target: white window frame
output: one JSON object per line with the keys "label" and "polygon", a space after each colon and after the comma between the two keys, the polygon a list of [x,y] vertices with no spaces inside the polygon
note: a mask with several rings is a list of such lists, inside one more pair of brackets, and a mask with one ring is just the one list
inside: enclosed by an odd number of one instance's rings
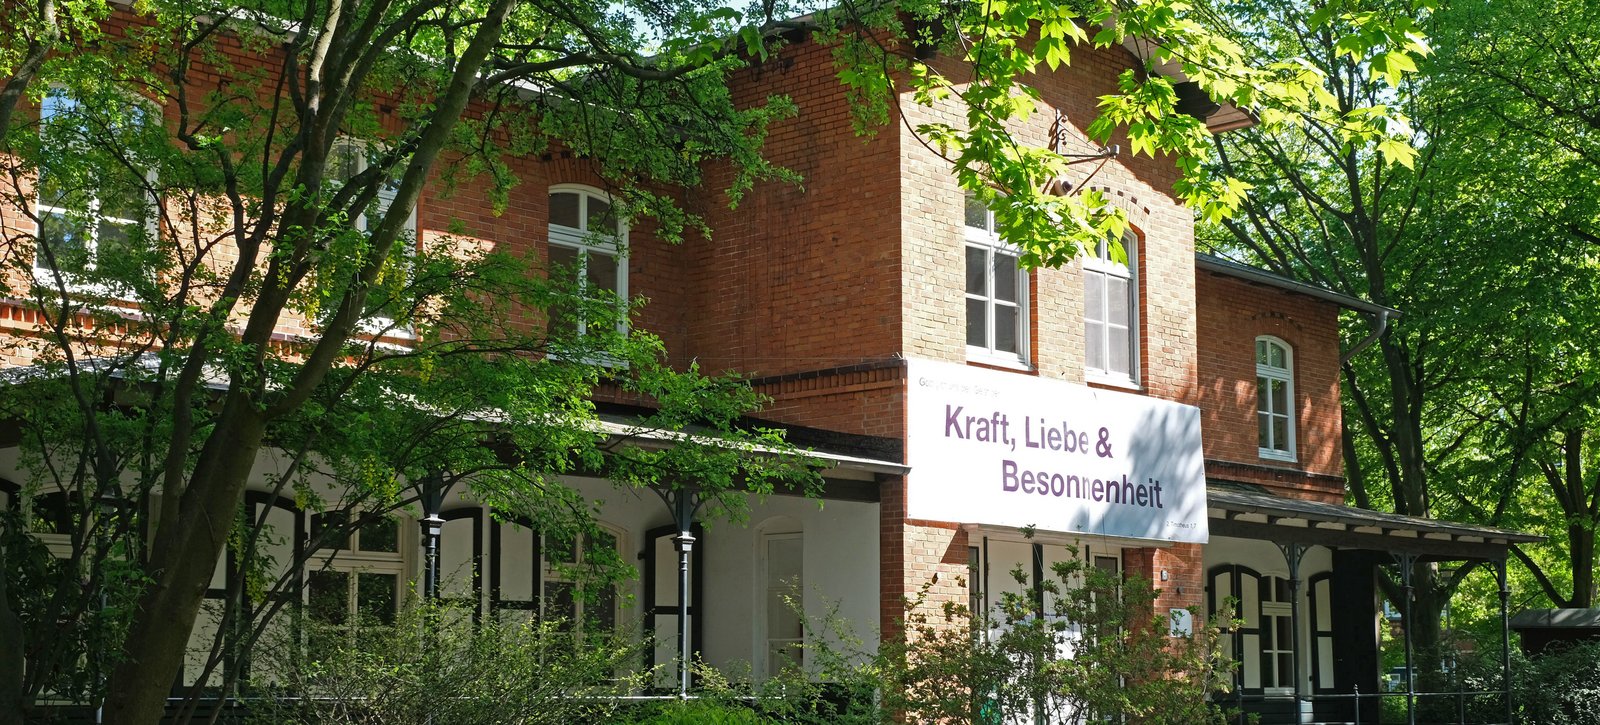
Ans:
{"label": "white window frame", "polygon": [[[357,162],[350,174],[352,177],[364,172],[370,165],[370,154],[381,152],[382,146],[377,143],[341,135],[332,145],[329,161],[337,162],[342,154],[350,153]],[[415,331],[408,326],[399,326],[393,318],[386,316],[374,316],[361,319],[356,329],[361,334],[409,340],[415,338]],[[400,245],[407,256],[414,257],[419,243],[417,227],[417,208],[414,204],[395,243]],[[396,198],[397,192],[389,183],[378,187],[375,213],[380,217],[384,216]],[[369,232],[368,214],[364,211],[353,219],[353,228],[365,233]],[[338,184],[346,181],[341,170],[336,170],[331,176]]]}
{"label": "white window frame", "polygon": [[805,639],[804,632],[797,638],[771,636],[771,624],[767,607],[773,593],[770,568],[769,543],[778,540],[793,540],[799,542],[801,549],[801,571],[800,580],[792,585],[791,596],[804,599],[805,576],[804,535],[802,531],[764,532],[759,538],[759,555],[760,569],[757,581],[758,590],[757,615],[758,628],[756,640],[759,646],[757,664],[760,676],[771,677],[781,673],[771,671],[771,652],[773,644],[799,645],[801,660],[795,664],[803,669],[805,665],[804,652]]}
{"label": "white window frame", "polygon": [[[1138,389],[1140,385],[1140,280],[1137,272],[1139,248],[1139,237],[1130,229],[1121,238],[1127,264],[1119,263],[1112,259],[1110,239],[1102,239],[1096,249],[1083,256],[1083,265],[1085,305],[1085,378],[1092,382]],[[1128,292],[1128,371],[1110,370],[1088,359],[1088,339],[1090,335],[1101,335],[1101,349],[1110,361],[1110,320],[1091,321],[1088,316],[1088,279],[1090,275],[1126,280]],[[1102,309],[1109,317],[1110,303],[1109,285],[1102,284]]]}
{"label": "white window frame", "polygon": [[[967,311],[967,302],[980,302],[984,305],[985,345],[979,346],[966,342],[967,359],[997,366],[1027,369],[1031,358],[1031,345],[1029,333],[1031,324],[1031,309],[1029,291],[1029,274],[1019,266],[1015,270],[1016,278],[1016,303],[996,299],[994,259],[996,252],[1020,257],[1020,250],[1001,241],[996,229],[993,210],[986,210],[985,228],[972,227],[966,223],[964,206],[963,226],[964,240],[961,265],[962,273],[964,340],[971,323]],[[1015,353],[996,349],[995,309],[999,306],[1016,308],[1016,334],[1017,348]],[[966,253],[968,249],[982,250],[985,257],[984,267],[985,289],[981,295],[966,289]],[[976,195],[967,191],[962,204],[971,204]]]}
{"label": "white window frame", "polygon": [[[125,299],[131,297],[131,289],[112,289],[103,284],[90,283],[75,277],[73,272],[64,272],[45,265],[38,248],[43,242],[45,218],[49,216],[68,217],[81,213],[87,220],[84,243],[86,256],[85,268],[89,271],[95,270],[101,222],[105,222],[130,228],[140,226],[142,220],[100,216],[100,194],[90,193],[86,208],[78,209],[47,204],[42,194],[42,184],[36,183],[33,193],[38,224],[32,268],[35,283],[53,288],[62,287],[69,292],[98,295]],[[83,103],[64,86],[52,85],[39,105],[40,139],[48,135],[49,119],[59,113],[70,113]],[[152,168],[145,172],[147,187],[144,200],[147,212],[142,223],[145,233],[153,236],[159,233],[158,207],[161,201],[148,191],[157,181],[156,171]],[[127,97],[130,104],[141,106],[150,119],[161,122],[161,109],[147,98],[129,93]],[[54,112],[53,100],[57,103],[66,103],[66,107]],[[47,172],[41,169],[41,176]]]}
{"label": "white window frame", "polygon": [[[588,619],[588,608],[594,604],[584,597],[580,589],[583,582],[572,576],[573,569],[585,566],[590,546],[590,534],[583,533],[576,536],[572,544],[575,562],[551,562],[548,557],[550,549],[548,536],[540,534],[540,571],[537,594],[537,612],[541,621],[554,615],[565,616],[569,613],[558,613],[550,611],[547,589],[551,583],[569,584],[573,586],[573,598],[576,620],[569,622],[570,631],[581,640],[586,634],[585,623]],[[597,522],[598,528],[613,538],[616,553],[620,559],[628,550],[623,529],[603,522]],[[618,627],[623,626],[622,611],[625,580],[609,584],[614,590],[612,621]]]}
{"label": "white window frame", "polygon": [[[309,605],[311,594],[310,576],[323,571],[346,574],[345,623],[335,627],[352,634],[361,626],[358,584],[360,573],[394,576],[395,590],[393,594],[394,610],[396,616],[405,604],[412,561],[411,553],[418,547],[411,537],[416,527],[407,525],[409,519],[397,514],[386,514],[395,526],[396,552],[367,551],[360,546],[360,528],[350,531],[348,545],[355,548],[323,547],[307,560],[303,604]],[[358,517],[363,513],[352,511],[348,515]]]}
{"label": "white window frame", "polygon": [[[560,246],[575,251],[578,258],[578,276],[580,287],[588,285],[587,267],[589,255],[598,254],[612,257],[616,261],[617,275],[617,298],[624,301],[628,300],[628,225],[621,219],[617,218],[617,227],[614,231],[589,229],[588,211],[590,199],[595,199],[611,205],[615,210],[616,201],[612,196],[597,188],[579,184],[564,183],[549,186],[547,198],[560,194],[576,194],[579,198],[578,221],[580,226],[575,228],[550,222],[548,240],[550,246]],[[583,336],[587,330],[587,321],[580,318],[576,321],[578,336]],[[629,327],[625,316],[618,321],[617,331],[625,334]]]}
{"label": "white window frame", "polygon": [[[1256,412],[1258,436],[1258,453],[1260,458],[1294,463],[1297,459],[1296,451],[1294,369],[1293,348],[1285,340],[1272,336],[1260,336],[1255,339],[1256,379],[1257,390],[1256,401]],[[1264,415],[1284,418],[1286,434],[1285,448],[1277,448],[1277,440],[1272,440],[1272,427],[1269,422],[1266,431],[1269,440],[1261,440],[1260,418]],[[1281,382],[1285,389],[1286,411],[1272,410],[1272,398],[1269,387],[1265,398],[1268,409],[1261,409],[1262,397],[1260,393],[1262,386],[1270,386],[1272,382]],[[1270,352],[1273,346],[1280,348],[1284,355],[1284,367],[1270,366]],[[1264,348],[1268,352],[1267,363],[1263,363],[1261,352]]]}
{"label": "white window frame", "polygon": [[[1259,604],[1260,612],[1257,665],[1259,670],[1258,676],[1264,694],[1270,696],[1286,696],[1295,693],[1294,678],[1295,663],[1301,654],[1296,649],[1298,637],[1294,631],[1293,602],[1279,600],[1277,584],[1284,581],[1284,587],[1288,590],[1288,583],[1281,577],[1273,575],[1261,575],[1259,579]],[[1278,628],[1279,623],[1286,624],[1290,633],[1290,642],[1279,641]],[[1287,671],[1281,671],[1278,658],[1283,655],[1289,655],[1290,666]],[[1268,632],[1272,633],[1272,649],[1267,648],[1266,637]],[[1294,593],[1291,588],[1287,593],[1292,599]],[[1269,679],[1278,684],[1267,686]]]}

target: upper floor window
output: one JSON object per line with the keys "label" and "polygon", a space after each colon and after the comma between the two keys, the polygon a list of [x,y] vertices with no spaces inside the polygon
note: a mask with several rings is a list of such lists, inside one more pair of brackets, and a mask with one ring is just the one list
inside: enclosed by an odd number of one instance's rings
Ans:
{"label": "upper floor window", "polygon": [[1256,339],[1257,408],[1259,455],[1263,458],[1291,461],[1295,460],[1293,398],[1293,359],[1291,347],[1277,338],[1263,336]]}
{"label": "upper floor window", "polygon": [[1137,238],[1131,232],[1124,235],[1119,243],[1109,238],[1102,240],[1092,254],[1084,257],[1086,371],[1090,379],[1104,382],[1138,384],[1138,329]]}
{"label": "upper floor window", "polygon": [[[394,337],[412,337],[412,329],[396,322],[402,312],[398,308],[404,298],[403,292],[411,280],[412,263],[415,256],[417,229],[417,215],[414,207],[404,221],[401,232],[392,246],[388,260],[367,295],[362,311],[360,330],[364,333]],[[328,174],[332,182],[342,185],[368,169],[383,147],[350,138],[340,138],[331,149]],[[386,178],[381,180],[372,204],[352,220],[352,226],[359,231],[368,232],[387,214],[397,197],[403,165],[397,165]]]}
{"label": "upper floor window", "polygon": [[1003,244],[996,232],[994,214],[973,193],[967,192],[965,204],[965,271],[966,341],[969,358],[1014,364],[1028,360],[1027,273],[1018,266],[1018,251]]}
{"label": "upper floor window", "polygon": [[[137,235],[154,233],[153,163],[148,159],[150,127],[159,123],[159,114],[140,99],[130,97],[122,104],[86,103],[59,86],[48,91],[40,103],[40,136],[44,152],[36,187],[39,224],[34,259],[35,276],[46,283],[82,284],[84,276],[96,270],[99,262],[120,252],[126,254]],[[128,173],[127,169],[146,169],[142,172]]]}
{"label": "upper floor window", "polygon": [[[610,197],[594,189],[575,185],[559,185],[551,188],[549,196],[550,229],[549,264],[551,268],[576,275],[577,289],[586,297],[604,293],[623,299],[627,297],[627,265],[622,255],[626,245],[627,229],[617,215]],[[550,310],[551,330],[584,335],[591,322],[580,311]],[[618,331],[625,330],[625,320],[618,320]]]}

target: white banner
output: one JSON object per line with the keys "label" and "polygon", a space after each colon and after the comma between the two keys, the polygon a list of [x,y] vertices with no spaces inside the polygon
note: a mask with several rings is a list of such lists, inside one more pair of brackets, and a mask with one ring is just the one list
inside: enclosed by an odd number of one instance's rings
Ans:
{"label": "white banner", "polygon": [[909,518],[1157,540],[1202,543],[1208,539],[1199,410],[1194,406],[1026,375],[947,363],[913,360],[908,361],[908,455],[907,514]]}

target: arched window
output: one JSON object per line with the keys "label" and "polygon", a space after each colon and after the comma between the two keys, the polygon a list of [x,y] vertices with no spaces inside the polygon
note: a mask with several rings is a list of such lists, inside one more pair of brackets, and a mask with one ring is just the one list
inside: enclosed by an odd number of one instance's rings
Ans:
{"label": "arched window", "polygon": [[1130,231],[1123,236],[1119,245],[1108,238],[1101,241],[1094,253],[1084,257],[1086,375],[1091,380],[1124,384],[1138,384],[1138,330],[1137,237]]}
{"label": "arched window", "polygon": [[967,192],[965,207],[965,272],[966,340],[969,358],[1012,364],[1028,361],[1028,276],[1018,265],[1018,251],[1002,243],[996,231],[994,215],[973,193]]}
{"label": "arched window", "polygon": [[1263,458],[1291,461],[1296,460],[1294,436],[1293,354],[1289,345],[1276,337],[1264,336],[1256,338],[1257,407],[1259,456]]}
{"label": "arched window", "polygon": [[[627,298],[627,265],[623,255],[627,240],[627,227],[617,216],[610,196],[598,190],[578,185],[556,185],[549,189],[549,264],[551,269],[576,275],[577,288],[586,296],[609,293],[622,300]],[[581,336],[588,330],[589,322],[583,315],[557,309],[550,311],[551,329]],[[625,321],[619,320],[618,331],[625,329]]]}

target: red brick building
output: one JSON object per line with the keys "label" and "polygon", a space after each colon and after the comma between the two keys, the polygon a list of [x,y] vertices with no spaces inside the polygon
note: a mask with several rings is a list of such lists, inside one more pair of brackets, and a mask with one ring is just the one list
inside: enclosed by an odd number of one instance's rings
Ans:
{"label": "red brick building", "polygon": [[[1344,314],[1396,320],[1397,312],[1195,252],[1192,215],[1172,194],[1177,172],[1170,159],[1114,155],[1093,179],[1130,217],[1125,264],[1105,248],[1059,269],[1018,270],[1014,251],[999,242],[987,211],[964,196],[949,168],[906,130],[945,112],[905,103],[905,122],[857,137],[827,49],[801,42],[735,84],[745,98],[787,93],[801,112],[775,126],[767,146],[772,160],[803,175],[804,185],[760,185],[733,210],[717,194],[690,191],[681,203],[706,215],[715,237],[668,246],[646,227],[590,230],[587,210],[610,201],[586,160],[559,153],[510,160],[521,180],[500,215],[483,192],[424,193],[414,223],[420,244],[451,234],[569,264],[581,258],[613,290],[651,300],[633,323],[662,337],[674,362],[745,372],[773,402],[760,415],[832,459],[822,503],[778,496],[755,505],[748,527],[715,526],[701,533],[692,572],[694,648],[712,663],[749,662],[758,676],[797,654],[798,622],[770,605],[799,581],[809,615],[833,604],[864,633],[898,626],[907,596],[930,584],[936,600],[991,602],[1010,586],[1009,569],[1078,555],[1094,566],[1142,575],[1161,587],[1160,609],[1210,612],[1224,596],[1242,600],[1245,626],[1233,634],[1244,707],[1275,723],[1349,718],[1348,700],[1313,701],[1315,695],[1378,690],[1378,602],[1373,566],[1392,554],[1502,559],[1514,534],[1343,508],[1339,318]],[[575,604],[538,532],[500,522],[468,497],[448,499],[441,545],[446,595],[488,610],[569,611]],[[664,635],[679,618],[672,554],[673,517],[653,496],[574,476],[567,483],[606,503],[603,518],[612,540],[587,542],[565,555],[576,561],[586,546],[615,546],[640,564],[642,579],[609,606],[611,615]],[[1069,73],[1036,78],[1044,108],[1017,134],[1038,145],[1059,132],[1071,148],[1096,152],[1081,131],[1122,70],[1140,64],[1131,51],[1080,50]],[[404,587],[420,566],[414,524],[395,528],[336,557],[367,586]],[[300,544],[313,514],[256,492],[248,504]],[[22,335],[36,322],[24,300],[0,301],[0,327]],[[1239,125],[1242,117],[1225,109],[1208,120],[1220,132]],[[15,448],[0,451],[0,477],[15,478]],[[677,654],[664,636],[657,663]]]}

